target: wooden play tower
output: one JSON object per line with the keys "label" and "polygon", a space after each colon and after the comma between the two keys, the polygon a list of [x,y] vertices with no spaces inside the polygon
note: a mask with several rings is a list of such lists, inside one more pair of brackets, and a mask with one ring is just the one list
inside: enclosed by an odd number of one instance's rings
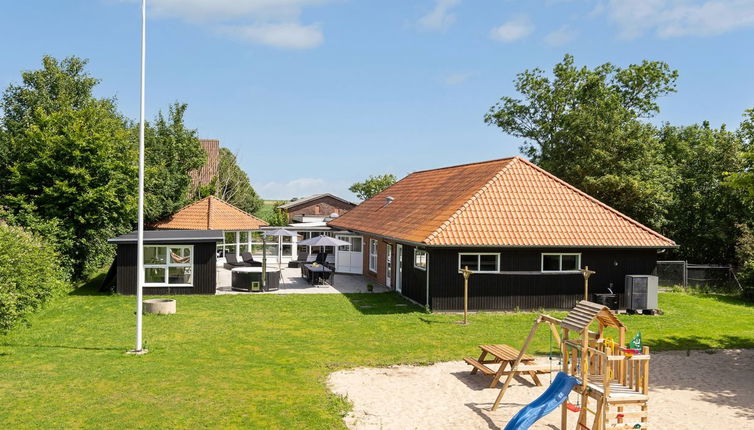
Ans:
{"label": "wooden play tower", "polygon": [[[497,408],[515,373],[526,350],[534,336],[539,325],[546,322],[557,335],[557,327],[562,328],[562,339],[556,336],[561,352],[562,372],[577,378],[578,382],[573,388],[579,399],[578,406],[564,401],[561,407],[561,430],[567,429],[569,413],[578,412],[575,430],[599,430],[648,429],[647,403],[649,398],[649,348],[644,346],[640,352],[626,347],[626,328],[610,309],[605,306],[583,300],[562,320],[540,314],[531,330],[493,406],[493,411]],[[589,425],[589,414],[594,417]]]}

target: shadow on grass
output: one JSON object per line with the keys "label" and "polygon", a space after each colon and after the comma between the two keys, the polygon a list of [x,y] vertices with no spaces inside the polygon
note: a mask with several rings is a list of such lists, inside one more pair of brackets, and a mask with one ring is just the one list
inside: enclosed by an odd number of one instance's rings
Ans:
{"label": "shadow on grass", "polygon": [[720,294],[703,294],[700,296],[711,298],[717,301],[722,302],[728,304],[749,307],[754,307],[754,302],[745,301],[738,296],[734,295]]}
{"label": "shadow on grass", "polygon": [[49,345],[27,344],[23,344],[3,343],[2,346],[18,348],[35,348],[58,349],[83,350],[86,351],[125,351],[128,349],[124,347],[96,347],[80,346],[58,345]]}
{"label": "shadow on grass", "polygon": [[112,294],[109,292],[100,292],[100,288],[104,279],[106,275],[106,272],[102,272],[91,278],[69,293],[69,295],[74,296],[107,296]]}
{"label": "shadow on grass", "polygon": [[343,294],[349,301],[355,309],[365,315],[411,314],[424,312],[423,308],[407,300],[397,293],[393,292],[388,292],[384,293],[349,293]]}
{"label": "shadow on grass", "polygon": [[655,339],[647,341],[647,345],[651,347],[652,351],[687,350],[731,349],[740,349],[738,348],[749,349],[754,348],[754,338],[749,337],[726,335],[722,335],[712,338],[704,338],[688,336],[664,336],[660,339]]}

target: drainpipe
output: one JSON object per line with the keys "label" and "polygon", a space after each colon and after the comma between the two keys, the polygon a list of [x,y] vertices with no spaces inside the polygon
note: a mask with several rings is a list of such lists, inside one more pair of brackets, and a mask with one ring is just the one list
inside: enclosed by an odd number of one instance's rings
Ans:
{"label": "drainpipe", "polygon": [[427,256],[426,261],[426,268],[425,272],[426,280],[426,293],[425,306],[428,310],[429,309],[429,305],[430,297],[429,293],[430,289],[429,287],[430,271],[430,255],[428,251],[426,253]]}

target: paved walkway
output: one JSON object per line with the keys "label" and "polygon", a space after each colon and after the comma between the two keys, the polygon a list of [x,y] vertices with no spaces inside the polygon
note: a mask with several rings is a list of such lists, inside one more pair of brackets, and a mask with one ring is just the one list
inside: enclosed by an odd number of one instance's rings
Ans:
{"label": "paved walkway", "polygon": [[324,284],[315,286],[308,283],[306,279],[302,278],[300,269],[296,268],[283,268],[280,286],[279,290],[273,290],[268,292],[256,293],[233,291],[231,289],[231,272],[226,269],[217,267],[217,287],[216,294],[328,294],[359,293],[368,293],[366,285],[371,282],[374,286],[373,293],[380,293],[389,291],[388,288],[373,281],[361,275],[345,274],[336,273],[334,278],[333,285]]}

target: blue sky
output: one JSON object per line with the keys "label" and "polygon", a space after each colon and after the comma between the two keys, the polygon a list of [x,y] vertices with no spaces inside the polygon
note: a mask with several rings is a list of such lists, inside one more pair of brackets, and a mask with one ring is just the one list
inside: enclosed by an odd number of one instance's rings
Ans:
{"label": "blue sky", "polygon": [[[147,110],[149,118],[175,100],[189,103],[187,122],[203,137],[221,139],[221,144],[237,152],[256,189],[264,198],[281,199],[327,191],[352,199],[347,186],[372,174],[393,173],[400,177],[416,170],[517,155],[519,141],[483,124],[483,115],[502,95],[515,95],[512,83],[516,73],[535,66],[548,70],[567,53],[575,55],[576,63],[592,66],[607,62],[625,66],[646,59],[666,61],[680,72],[677,93],[662,99],[659,120],[685,125],[706,120],[736,128],[745,109],[754,107],[754,0],[514,1],[459,0],[375,1],[341,0],[149,0]],[[138,117],[139,3],[130,0],[46,1],[4,2],[0,19],[4,43],[0,45],[0,86],[19,81],[19,71],[38,67],[44,53],[60,57],[75,55],[90,59],[90,73],[102,80],[97,95],[118,97],[120,110],[132,118]]]}

